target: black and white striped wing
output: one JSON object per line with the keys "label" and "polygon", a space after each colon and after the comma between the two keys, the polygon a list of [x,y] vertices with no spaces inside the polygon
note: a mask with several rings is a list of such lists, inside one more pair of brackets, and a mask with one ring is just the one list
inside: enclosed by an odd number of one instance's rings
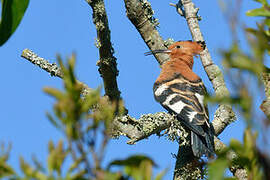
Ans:
{"label": "black and white striped wing", "polygon": [[168,81],[159,83],[160,84],[154,83],[154,95],[156,100],[165,108],[169,111],[177,115],[177,117],[181,119],[184,124],[197,134],[203,136],[205,135],[205,133],[201,126],[205,124],[209,127],[208,119],[208,113],[207,106],[204,105],[204,96],[206,93],[206,89],[204,85],[201,80],[194,82],[189,81],[180,75],[178,77]]}

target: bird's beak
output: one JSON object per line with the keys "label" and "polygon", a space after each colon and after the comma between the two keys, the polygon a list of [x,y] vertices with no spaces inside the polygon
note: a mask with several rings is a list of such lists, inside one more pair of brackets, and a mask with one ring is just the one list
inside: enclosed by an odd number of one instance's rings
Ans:
{"label": "bird's beak", "polygon": [[166,50],[155,50],[144,53],[145,57],[146,56],[159,53],[169,53],[172,51],[168,49],[164,49]]}

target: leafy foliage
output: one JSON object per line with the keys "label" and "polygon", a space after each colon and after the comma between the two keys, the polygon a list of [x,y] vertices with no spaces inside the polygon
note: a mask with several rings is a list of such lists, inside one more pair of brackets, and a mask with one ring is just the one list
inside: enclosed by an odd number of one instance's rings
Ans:
{"label": "leafy foliage", "polygon": [[[152,176],[152,167],[155,166],[156,166],[153,160],[147,157],[148,156],[139,155],[135,155],[133,156],[126,158],[128,159],[121,160],[117,160],[113,161],[109,164],[108,169],[109,169],[113,166],[117,166],[124,167],[124,172],[129,176],[133,177],[134,179],[135,180],[150,180]],[[158,180],[162,178],[166,172],[166,170],[164,170],[164,171],[157,175],[155,179],[156,180]]]}
{"label": "leafy foliage", "polygon": [[3,143],[2,145],[1,143],[0,154],[0,178],[5,178],[3,177],[11,176],[15,174],[15,172],[12,167],[7,164],[7,162],[9,158],[9,152],[11,148],[11,146],[9,146],[6,150]]}
{"label": "leafy foliage", "polygon": [[[234,167],[238,166],[242,167],[246,169],[248,173],[248,177],[252,179],[263,179],[263,168],[259,162],[258,159],[258,155],[257,151],[256,142],[257,135],[256,133],[252,133],[251,129],[247,128],[245,131],[244,136],[243,143],[242,145],[238,140],[232,139],[229,146],[225,149],[220,152],[217,153],[218,157],[215,161],[210,163],[209,166],[209,179],[223,179],[224,177],[223,175],[227,167]],[[232,151],[236,153],[237,157],[232,160],[230,160],[227,158]]]}
{"label": "leafy foliage", "polygon": [[255,0],[263,5],[262,6],[261,8],[257,8],[252,10],[250,10],[247,12],[246,13],[247,16],[259,16],[266,17],[270,17],[269,5],[267,1],[268,0]]}
{"label": "leafy foliage", "polygon": [[[117,102],[111,102],[105,97],[100,97],[100,88],[93,90],[83,97],[81,95],[84,88],[81,83],[77,81],[74,74],[75,56],[73,55],[68,61],[66,67],[59,56],[58,59],[63,73],[64,91],[53,88],[44,88],[45,92],[56,99],[53,110],[53,114],[46,113],[51,123],[64,134],[65,140],[61,140],[55,144],[52,140],[48,144],[48,148],[47,167],[44,167],[35,157],[33,160],[34,165],[28,164],[21,156],[20,161],[20,166],[23,173],[23,177],[18,176],[11,167],[7,164],[8,156],[8,151],[3,151],[0,157],[0,177],[7,177],[15,179],[31,179],[46,180],[55,179],[76,180],[93,179],[102,180],[117,179],[121,180],[133,178],[134,179],[151,179],[152,173],[152,169],[155,164],[152,160],[145,156],[133,156],[129,157],[125,160],[116,160],[110,163],[107,169],[103,169],[101,166],[106,146],[109,140],[110,125],[117,111],[117,115],[123,114],[125,110],[121,101]],[[123,168],[123,171],[115,172],[111,170],[110,166],[117,166]],[[162,171],[156,178],[158,180],[162,178],[166,171]],[[101,144],[97,140],[97,136],[101,136]]]}
{"label": "leafy foliage", "polygon": [[[225,171],[228,167],[239,167],[244,168],[247,172],[248,179],[269,179],[270,164],[268,160],[270,156],[264,154],[262,162],[261,150],[256,146],[258,133],[252,133],[259,129],[265,129],[264,125],[269,124],[269,119],[260,119],[256,112],[258,108],[253,102],[256,97],[261,91],[262,81],[262,76],[265,74],[269,74],[269,69],[264,64],[269,56],[270,48],[270,33],[269,29],[270,25],[269,21],[270,7],[266,0],[255,0],[263,5],[261,8],[251,10],[246,13],[247,16],[263,17],[263,21],[257,24],[257,28],[246,28],[245,31],[247,39],[250,49],[247,51],[242,50],[237,41],[234,42],[229,50],[223,50],[222,53],[224,59],[223,63],[227,70],[227,75],[233,84],[234,94],[232,97],[210,97],[209,100],[213,102],[233,104],[239,107],[240,112],[246,121],[247,127],[244,133],[243,143],[239,142],[238,140],[232,139],[228,147],[222,151],[217,153],[217,159],[209,164],[209,179],[229,179],[224,177]],[[250,88],[251,84],[252,79],[253,83],[258,85],[256,90]],[[232,151],[236,153],[236,157],[232,160],[229,157]],[[266,132],[260,130],[259,136],[266,137]]]}
{"label": "leafy foliage", "polygon": [[0,26],[0,35],[1,33],[0,40],[0,46],[2,46],[10,37],[13,34],[20,23],[28,6],[29,2],[29,0],[2,0],[2,12]]}

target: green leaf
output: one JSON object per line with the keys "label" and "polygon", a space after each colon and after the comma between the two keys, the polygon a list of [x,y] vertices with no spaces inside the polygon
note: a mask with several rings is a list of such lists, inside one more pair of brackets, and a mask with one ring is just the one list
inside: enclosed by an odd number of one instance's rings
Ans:
{"label": "green leaf", "polygon": [[109,164],[109,168],[113,165],[124,166],[124,171],[127,175],[131,176],[134,180],[139,180],[143,179],[146,180],[150,180],[150,179],[152,175],[152,166],[155,165],[155,164],[152,159],[149,158],[149,157],[141,155],[135,155],[128,158],[124,160],[118,160],[114,161]]}
{"label": "green leaf", "polygon": [[68,172],[69,173],[71,173],[78,168],[81,163],[83,162],[84,158],[85,157],[81,157],[77,159],[76,159],[74,163],[69,167]]}
{"label": "green leaf", "polygon": [[5,161],[1,161],[0,159],[0,178],[7,177],[5,176],[10,176],[15,174],[14,170],[8,165],[7,165]]}
{"label": "green leaf", "polygon": [[158,174],[155,178],[155,180],[162,180],[162,179],[166,173],[167,173],[169,169],[167,168],[165,169]]}
{"label": "green leaf", "polygon": [[27,177],[29,177],[26,179],[34,179],[45,180],[47,179],[46,175],[45,175],[42,173],[36,170],[32,167],[26,162],[24,160],[21,156],[20,158],[20,167],[23,172],[26,176]]}
{"label": "green leaf", "polygon": [[267,5],[267,3],[268,5],[267,0],[254,0],[261,3],[264,5]]}
{"label": "green leaf", "polygon": [[63,93],[59,90],[54,88],[45,87],[44,89],[43,87],[43,91],[48,94],[59,100],[66,98],[65,97]]}
{"label": "green leaf", "polygon": [[0,25],[0,35],[1,33],[0,40],[0,46],[2,46],[9,38],[15,31],[18,26],[19,25],[24,14],[28,6],[29,2],[29,0],[2,0],[2,13]]}
{"label": "green leaf", "polygon": [[148,157],[147,156],[139,155],[133,155],[135,156],[131,156],[124,160],[116,160],[111,162],[108,167],[109,168],[114,165],[121,166],[138,166],[142,163],[140,162],[147,160],[145,161],[149,161],[154,165],[155,165],[154,161]]}
{"label": "green leaf", "polygon": [[82,107],[82,111],[84,112],[89,111],[89,109],[93,107],[93,106],[97,104],[100,99],[100,88],[101,90],[100,86],[98,89],[92,91],[87,95],[86,96],[83,102]]}
{"label": "green leaf", "polygon": [[243,146],[242,145],[239,141],[235,139],[231,139],[230,146],[236,153],[240,155],[241,154],[244,152]]}
{"label": "green leaf", "polygon": [[269,28],[270,26],[270,19],[265,19],[265,26],[266,24]]}
{"label": "green leaf", "polygon": [[70,180],[86,180],[89,179],[85,177],[85,175],[88,176],[86,175],[87,173],[86,169],[84,169],[80,171],[68,178],[64,178]]}
{"label": "green leaf", "polygon": [[61,174],[61,171],[63,163],[68,153],[66,151],[63,147],[63,141],[61,140],[57,143],[59,144],[55,147],[53,147],[53,145],[51,141],[50,141],[49,145],[49,149],[50,153],[48,157],[48,168],[50,172],[53,172],[54,170],[59,174]]}
{"label": "green leaf", "polygon": [[251,129],[247,128],[244,133],[244,145],[247,150],[251,150],[254,149],[256,143],[256,139],[257,135],[252,133]]}
{"label": "green leaf", "polygon": [[59,123],[58,122],[56,119],[54,119],[52,115],[51,115],[47,112],[46,111],[46,115],[50,122],[58,129],[63,130],[61,128],[61,124]]}
{"label": "green leaf", "polygon": [[270,11],[268,9],[261,7],[263,8],[259,8],[247,11],[246,14],[248,16],[259,16],[270,17]]}
{"label": "green leaf", "polygon": [[33,155],[32,158],[32,160],[36,169],[37,170],[43,173],[46,173],[46,169],[44,168],[42,163],[40,162],[39,161],[35,155]]}
{"label": "green leaf", "polygon": [[20,167],[23,172],[26,176],[31,176],[31,175],[34,171],[34,169],[26,162],[24,160],[21,156],[20,159]]}
{"label": "green leaf", "polygon": [[48,150],[50,154],[55,148],[53,143],[51,139],[48,144]]}
{"label": "green leaf", "polygon": [[212,180],[223,179],[225,170],[228,166],[228,160],[223,158],[220,158],[213,162],[209,163],[208,173],[209,175],[209,180]]}
{"label": "green leaf", "polygon": [[99,172],[97,172],[100,177],[102,177],[99,179],[106,180],[128,180],[131,178],[126,178],[121,174],[123,173],[117,172],[115,173],[107,171],[99,170],[97,171]]}

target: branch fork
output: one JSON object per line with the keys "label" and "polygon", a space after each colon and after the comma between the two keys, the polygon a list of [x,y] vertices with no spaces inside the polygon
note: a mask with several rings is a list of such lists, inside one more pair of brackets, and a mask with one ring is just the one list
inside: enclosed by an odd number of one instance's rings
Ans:
{"label": "branch fork", "polygon": [[195,4],[194,7],[194,11],[193,13],[192,11],[193,15],[189,16],[186,15],[186,11],[184,10],[184,6],[182,2],[181,1],[181,0],[178,1],[180,2],[176,3],[178,4],[170,3],[170,5],[176,8],[177,13],[181,16],[182,16],[187,19],[188,18],[195,18],[199,20],[199,21],[202,20],[201,16],[198,15],[199,8],[195,8]]}

